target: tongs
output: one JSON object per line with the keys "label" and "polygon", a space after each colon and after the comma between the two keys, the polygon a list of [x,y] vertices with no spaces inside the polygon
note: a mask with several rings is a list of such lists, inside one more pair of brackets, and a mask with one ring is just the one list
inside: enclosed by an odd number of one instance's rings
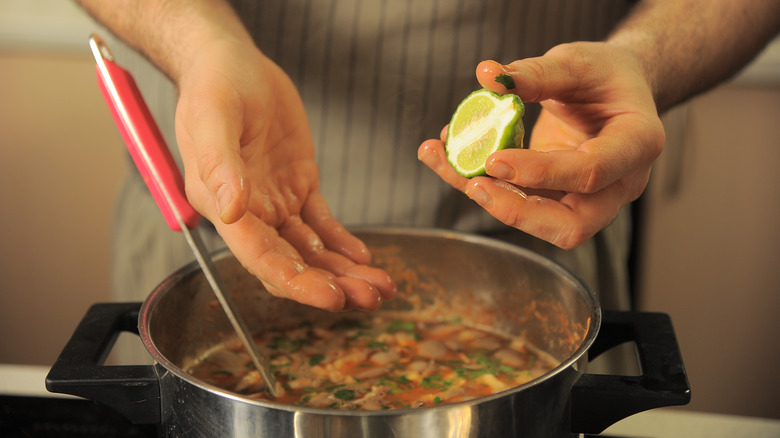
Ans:
{"label": "tongs", "polygon": [[104,41],[97,34],[91,34],[90,46],[97,63],[97,76],[100,89],[110,109],[115,122],[135,164],[142,176],[170,229],[183,233],[215,295],[258,371],[270,395],[276,398],[276,381],[270,370],[268,361],[260,352],[221,279],[197,229],[201,217],[188,202],[185,195],[183,178],[132,76],[116,64]]}

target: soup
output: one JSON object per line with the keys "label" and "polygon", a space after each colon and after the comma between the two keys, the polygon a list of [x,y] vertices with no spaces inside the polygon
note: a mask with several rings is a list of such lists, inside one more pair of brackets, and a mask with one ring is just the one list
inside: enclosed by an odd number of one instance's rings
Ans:
{"label": "soup", "polygon": [[258,346],[270,359],[271,371],[277,379],[277,398],[272,400],[265,390],[260,376],[239,342],[212,351],[186,370],[195,377],[218,387],[254,398],[307,407],[358,410],[377,410],[413,408],[464,401],[496,393],[525,383],[548,372],[555,366],[554,362],[522,341],[452,321],[431,321],[410,319],[391,315],[374,314],[363,318],[344,317],[333,323],[304,322],[291,329],[268,331],[254,336]]}

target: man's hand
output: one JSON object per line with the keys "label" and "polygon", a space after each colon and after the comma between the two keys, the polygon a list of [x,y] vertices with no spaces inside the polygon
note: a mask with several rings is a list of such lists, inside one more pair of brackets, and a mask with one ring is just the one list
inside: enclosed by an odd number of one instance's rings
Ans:
{"label": "man's hand", "polygon": [[[578,247],[612,221],[622,207],[640,196],[647,184],[652,164],[661,152],[664,144],[664,131],[653,100],[653,95],[639,63],[629,51],[607,43],[572,43],[555,47],[541,57],[516,61],[506,66],[485,60],[477,68],[477,78],[482,86],[498,93],[516,92],[524,102],[540,102],[543,110],[532,132],[527,149],[504,149],[491,155],[486,164],[487,177],[465,178],[458,175],[446,162],[444,152],[445,127],[439,140],[427,140],[418,149],[419,158],[449,184],[462,191],[502,222],[566,249]],[[513,77],[517,88],[509,90],[495,80],[501,73]]]}
{"label": "man's hand", "polygon": [[186,191],[191,204],[212,223],[240,262],[253,274],[262,280],[271,293],[328,310],[338,310],[354,308],[373,310],[395,294],[395,285],[386,272],[368,265],[372,259],[364,244],[345,230],[331,215],[319,190],[318,169],[314,161],[313,143],[304,109],[296,89],[283,71],[254,47],[241,41],[215,40],[200,48],[190,63],[182,68],[178,83],[180,95],[176,115],[176,134],[185,168]]}

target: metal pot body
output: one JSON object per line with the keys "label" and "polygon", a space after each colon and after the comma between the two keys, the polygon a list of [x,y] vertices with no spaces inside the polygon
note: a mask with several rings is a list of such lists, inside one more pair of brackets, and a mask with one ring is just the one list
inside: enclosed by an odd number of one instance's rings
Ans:
{"label": "metal pot body", "polygon": [[472,403],[390,412],[345,412],[262,405],[237,397],[231,397],[200,386],[170,373],[161,365],[157,365],[159,372],[163,373],[163,415],[160,431],[162,436],[175,437],[211,438],[215,436],[228,437],[363,437],[389,438],[422,436],[460,438],[477,437],[574,437],[568,420],[568,407],[569,391],[578,374],[570,367],[539,383],[517,392]]}
{"label": "metal pot body", "polygon": [[[162,394],[162,425],[168,436],[255,436],[259,437],[298,436],[356,436],[411,436],[422,430],[434,436],[471,437],[531,436],[550,437],[571,435],[567,407],[572,385],[580,375],[574,364],[582,357],[595,336],[601,316],[594,296],[582,283],[553,262],[523,249],[485,238],[432,231],[373,230],[356,233],[372,248],[376,264],[386,269],[400,282],[398,298],[385,304],[380,312],[406,313],[424,317],[457,318],[467,324],[487,327],[511,336],[518,336],[551,355],[560,366],[539,380],[492,397],[468,402],[422,409],[374,412],[348,412],[324,409],[305,409],[247,399],[201,383],[181,370],[230,338],[231,329],[197,268],[181,271],[157,288],[142,307],[139,330],[143,342],[158,364]],[[271,296],[227,252],[217,256],[217,264],[253,332],[280,326],[294,327],[302,320],[316,321],[344,317]]]}
{"label": "metal pot body", "polygon": [[[50,391],[77,395],[107,404],[137,423],[158,423],[161,437],[386,437],[409,436],[454,437],[571,437],[583,433],[598,433],[616,421],[643,410],[688,403],[691,394],[671,323],[667,315],[630,312],[601,312],[592,292],[579,280],[555,263],[525,249],[482,237],[435,230],[397,229],[356,230],[372,250],[375,265],[388,269],[399,285],[399,297],[384,304],[379,312],[400,313],[425,318],[457,318],[465,324],[488,328],[521,339],[547,353],[558,365],[548,373],[528,383],[494,395],[465,402],[406,410],[356,411],[305,408],[251,399],[207,384],[184,372],[193,362],[234,338],[233,330],[196,264],[178,270],[156,288],[144,303],[99,303],[90,308],[48,375],[46,385]],[[269,295],[259,281],[246,272],[229,252],[214,254],[215,263],[251,331],[294,326],[301,322],[343,318],[344,313],[331,313]],[[627,341],[636,341],[642,376],[587,375],[587,358]],[[104,366],[102,362],[120,331],[136,331],[156,365]]]}

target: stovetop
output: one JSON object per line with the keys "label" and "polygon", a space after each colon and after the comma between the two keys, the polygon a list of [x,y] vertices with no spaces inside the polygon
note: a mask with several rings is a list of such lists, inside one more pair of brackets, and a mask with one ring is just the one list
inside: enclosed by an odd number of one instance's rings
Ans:
{"label": "stovetop", "polygon": [[0,437],[9,438],[92,438],[141,438],[157,436],[156,426],[134,425],[118,413],[109,408],[87,400],[68,398],[16,396],[0,395]]}
{"label": "stovetop", "polygon": [[[0,395],[0,437],[10,438],[138,438],[157,437],[157,427],[153,425],[134,425],[118,413],[107,407],[87,400],[72,398]],[[583,438],[620,438],[600,435],[594,436],[587,435]]]}

